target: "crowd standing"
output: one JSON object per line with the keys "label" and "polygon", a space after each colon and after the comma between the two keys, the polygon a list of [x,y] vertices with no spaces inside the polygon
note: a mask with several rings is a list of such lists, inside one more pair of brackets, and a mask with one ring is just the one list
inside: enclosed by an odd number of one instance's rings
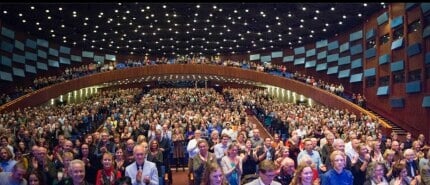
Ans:
{"label": "crowd standing", "polygon": [[[378,122],[363,114],[357,115],[346,110],[341,110],[320,105],[311,106],[280,101],[270,96],[267,91],[260,89],[239,89],[225,88],[220,92],[205,88],[164,88],[147,91],[136,89],[101,91],[80,103],[63,105],[56,107],[35,107],[3,113],[0,118],[1,143],[0,150],[0,184],[113,184],[117,183],[146,184],[154,185],[163,182],[173,184],[172,171],[188,168],[190,183],[195,184],[310,184],[351,184],[355,185],[370,184],[428,184],[430,178],[428,158],[429,154],[425,139],[421,134],[415,140],[409,132],[403,140],[394,133],[385,137],[381,132]],[[250,114],[254,115],[262,121],[269,120],[269,126],[273,136],[262,138],[256,124],[248,120]]]}
{"label": "crowd standing", "polygon": [[[81,103],[65,105],[58,107],[33,107],[1,114],[0,121],[1,144],[0,151],[0,184],[47,184],[77,184],[88,183],[92,184],[137,183],[158,184],[160,178],[174,184],[171,168],[188,168],[191,183],[196,184],[220,183],[235,184],[255,183],[274,184],[332,184],[340,183],[351,184],[430,184],[429,154],[424,136],[420,135],[414,140],[409,132],[403,140],[394,133],[386,136],[381,133],[378,121],[363,114],[356,115],[348,111],[317,105],[309,106],[300,104],[280,102],[261,89],[224,89],[222,93],[211,89],[185,89],[165,88],[147,92],[137,89],[105,91],[88,99]],[[288,78],[288,69],[283,65],[265,65],[255,62],[197,58],[179,58],[173,61],[163,58],[155,60],[129,61],[99,65],[85,65],[66,69],[61,75],[35,78],[33,87],[21,87],[17,90],[21,95],[53,84],[94,73],[140,66],[176,63],[191,64],[212,64],[244,68],[265,72],[279,72]],[[344,95],[342,84],[327,83],[295,72],[290,78],[324,89],[340,96]],[[273,137],[261,138],[257,126],[248,120],[249,113],[255,115],[269,130]],[[354,93],[351,100],[365,108],[365,96]],[[0,99],[2,103],[9,102],[12,98],[4,93]]]}

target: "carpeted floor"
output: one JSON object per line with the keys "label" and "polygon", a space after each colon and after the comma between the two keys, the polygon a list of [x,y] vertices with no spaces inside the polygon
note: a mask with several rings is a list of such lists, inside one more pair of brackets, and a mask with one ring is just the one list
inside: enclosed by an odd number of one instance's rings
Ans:
{"label": "carpeted floor", "polygon": [[175,170],[177,169],[172,168],[172,176],[173,182],[170,184],[175,185],[187,185],[189,184],[188,179],[188,169],[185,169],[185,171],[182,170],[182,168],[178,169],[178,171]]}

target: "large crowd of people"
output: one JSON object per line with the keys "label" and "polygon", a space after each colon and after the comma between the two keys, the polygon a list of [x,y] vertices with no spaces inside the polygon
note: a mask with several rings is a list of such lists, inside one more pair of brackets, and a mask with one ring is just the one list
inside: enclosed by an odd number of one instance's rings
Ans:
{"label": "large crowd of people", "polygon": [[[190,184],[229,184],[233,185],[246,184],[315,184],[332,185],[337,183],[358,185],[367,184],[427,184],[430,177],[428,160],[430,155],[423,134],[414,139],[409,132],[404,139],[400,139],[394,132],[390,135],[383,135],[377,121],[364,114],[355,115],[347,110],[341,110],[316,104],[312,106],[278,101],[262,89],[242,89],[224,88],[221,92],[206,88],[161,88],[148,91],[133,89],[101,91],[79,103],[48,107],[33,107],[1,114],[0,121],[1,144],[0,149],[0,184],[107,184],[127,183],[132,184],[176,184],[171,174],[175,171],[188,170]],[[250,115],[254,115],[270,129],[272,136],[262,138],[258,124],[249,120]]]}
{"label": "large crowd of people", "polygon": [[208,64],[235,67],[259,71],[269,73],[275,72],[285,77],[300,81],[304,83],[319,87],[349,100],[365,108],[365,99],[364,95],[354,93],[351,95],[345,94],[343,85],[340,83],[336,85],[333,83],[322,81],[321,79],[317,80],[312,76],[307,76],[291,69],[287,69],[286,65],[279,64],[263,63],[256,61],[249,61],[245,60],[241,61],[231,60],[222,60],[218,57],[178,57],[173,59],[169,59],[165,57],[157,58],[153,60],[146,58],[139,60],[130,60],[115,62],[109,62],[102,64],[94,64],[96,63],[78,65],[78,66],[64,68],[64,70],[60,71],[58,75],[50,75],[52,76],[40,75],[35,77],[32,84],[28,86],[17,86],[12,92],[0,94],[0,105],[10,102],[12,100],[29,93],[47,86],[92,74],[97,73],[134,67],[140,67],[150,65],[173,64]]}

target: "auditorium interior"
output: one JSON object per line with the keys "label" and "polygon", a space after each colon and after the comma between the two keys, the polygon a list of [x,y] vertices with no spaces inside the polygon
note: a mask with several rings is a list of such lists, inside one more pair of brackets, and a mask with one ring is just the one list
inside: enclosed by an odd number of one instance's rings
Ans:
{"label": "auditorium interior", "polygon": [[[427,138],[422,145],[427,145],[430,137],[430,3],[373,2],[365,3],[146,3],[142,2],[104,3],[14,3],[0,3],[0,136],[16,135],[27,128],[34,138],[44,134],[45,124],[51,125],[51,117],[69,117],[73,128],[66,139],[83,142],[86,135],[107,129],[106,122],[116,119],[115,124],[125,124],[119,133],[109,126],[112,143],[115,136],[122,137],[124,130],[132,131],[130,119],[137,117],[157,122],[159,126],[167,125],[173,133],[175,120],[183,120],[188,130],[188,122],[193,122],[186,110],[198,108],[200,117],[195,115],[193,119],[211,119],[209,115],[221,114],[213,117],[229,117],[222,126],[233,124],[235,129],[243,122],[249,122],[259,129],[262,138],[278,136],[284,143],[292,135],[275,124],[276,119],[292,120],[299,127],[302,122],[315,122],[317,115],[327,115],[332,113],[341,117],[321,119],[315,126],[306,126],[307,130],[326,128],[337,130],[334,125],[339,124],[337,136],[342,137],[354,128],[377,127],[375,132],[368,130],[360,135],[391,137],[396,134],[402,141],[408,134],[415,138]],[[160,175],[160,184],[189,184],[190,174],[180,169],[188,168],[187,164],[171,159]],[[97,115],[97,121],[86,121],[78,120],[93,113]],[[361,119],[359,125],[348,125],[352,115]],[[308,114],[309,110],[317,110],[322,113]],[[172,151],[167,154],[170,159],[174,154],[172,141]],[[285,107],[295,107],[296,111],[290,111]],[[176,114],[183,114],[181,118],[174,118]],[[350,118],[342,121],[345,114]],[[151,137],[147,132],[148,143]]]}

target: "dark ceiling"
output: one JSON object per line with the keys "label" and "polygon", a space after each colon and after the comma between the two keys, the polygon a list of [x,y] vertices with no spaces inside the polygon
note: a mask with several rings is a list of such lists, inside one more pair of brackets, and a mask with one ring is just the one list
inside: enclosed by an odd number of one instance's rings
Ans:
{"label": "dark ceiling", "polygon": [[369,16],[384,8],[387,4],[381,3],[163,3],[139,3],[134,3],[0,3],[0,18],[4,24],[14,30],[19,31],[23,30],[33,37],[44,39],[70,47],[76,47],[92,51],[100,51],[112,54],[124,54],[175,55],[202,55],[255,53],[266,51],[278,51],[282,49],[296,47],[333,37],[337,34],[346,32],[367,20]]}

